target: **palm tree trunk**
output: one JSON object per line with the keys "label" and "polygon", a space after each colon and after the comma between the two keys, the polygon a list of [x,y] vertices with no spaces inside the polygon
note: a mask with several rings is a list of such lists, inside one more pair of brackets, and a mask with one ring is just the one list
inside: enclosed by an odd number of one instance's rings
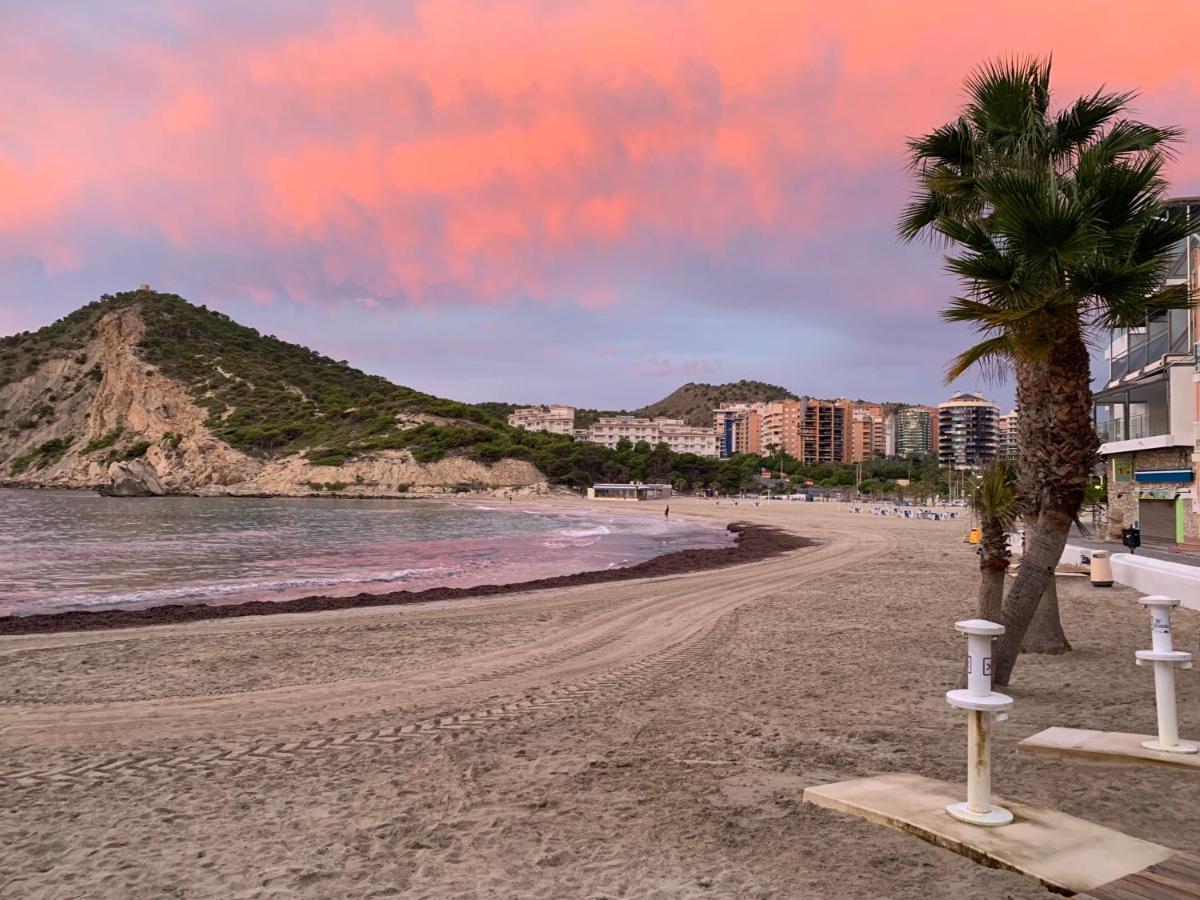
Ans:
{"label": "palm tree trunk", "polygon": [[980,618],[990,621],[999,621],[1002,613],[1003,596],[1007,566],[999,567],[990,567],[981,565],[981,583],[978,604],[978,614]]}
{"label": "palm tree trunk", "polygon": [[1022,652],[1055,655],[1067,652],[1072,649],[1061,626],[1056,580],[1052,577],[1046,590],[1037,607],[1021,648]]}
{"label": "palm tree trunk", "polygon": [[[1061,510],[1044,510],[1035,528],[1026,528],[1026,542],[1017,576],[1004,600],[1000,621],[1007,630],[997,643],[993,670],[995,683],[999,685],[1009,684],[1018,654],[1041,601],[1054,577],[1054,571],[1063,553],[1072,519]],[[1052,612],[1056,618],[1058,610],[1056,603]]]}
{"label": "palm tree trunk", "polygon": [[[1025,506],[1026,542],[1019,572],[1005,600],[1001,620],[1007,631],[997,643],[993,669],[995,683],[1007,686],[1040,602],[1053,581],[1054,572],[1064,550],[1071,525],[1079,511],[1098,443],[1091,419],[1090,362],[1078,320],[1063,320],[1046,339],[1051,351],[1036,363],[1021,363],[1017,368],[1017,398],[1022,412],[1018,420],[1021,468],[1020,484]],[[1061,632],[1056,601],[1044,614],[1054,622],[1040,629],[1043,633]]]}

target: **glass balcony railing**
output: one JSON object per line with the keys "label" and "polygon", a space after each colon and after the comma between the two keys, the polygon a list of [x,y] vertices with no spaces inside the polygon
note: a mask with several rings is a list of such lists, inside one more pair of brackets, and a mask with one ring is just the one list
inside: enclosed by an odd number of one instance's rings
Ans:
{"label": "glass balcony railing", "polygon": [[1099,440],[1101,444],[1109,443],[1124,440],[1125,429],[1123,420],[1108,421],[1096,423],[1096,429]]}
{"label": "glass balcony railing", "polygon": [[1149,416],[1143,415],[1130,416],[1127,420],[1114,420],[1096,423],[1096,428],[1100,443],[1106,443],[1150,437],[1153,433],[1149,420]]}

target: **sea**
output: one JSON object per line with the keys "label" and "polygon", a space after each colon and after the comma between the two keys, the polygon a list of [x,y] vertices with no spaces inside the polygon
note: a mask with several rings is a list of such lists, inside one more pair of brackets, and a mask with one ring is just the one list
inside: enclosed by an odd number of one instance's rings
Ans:
{"label": "sea", "polygon": [[189,498],[113,499],[86,492],[0,489],[0,615],[20,615],[84,609],[137,608],[169,604],[226,604],[257,600],[284,600],[317,594],[331,596],[505,583],[626,566],[675,550],[729,547],[733,536],[713,523],[664,518],[661,514],[617,508],[494,501]]}

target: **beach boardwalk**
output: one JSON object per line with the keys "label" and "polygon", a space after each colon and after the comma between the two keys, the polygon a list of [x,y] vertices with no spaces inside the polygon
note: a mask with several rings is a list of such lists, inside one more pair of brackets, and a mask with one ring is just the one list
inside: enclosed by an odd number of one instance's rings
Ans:
{"label": "beach boardwalk", "polygon": [[1175,853],[1167,860],[1077,896],[1083,900],[1189,900],[1200,897],[1200,858],[1189,854]]}

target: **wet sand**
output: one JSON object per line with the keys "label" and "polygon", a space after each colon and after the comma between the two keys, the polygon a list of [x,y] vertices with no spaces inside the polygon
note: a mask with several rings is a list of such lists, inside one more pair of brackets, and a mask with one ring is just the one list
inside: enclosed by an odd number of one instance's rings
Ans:
{"label": "wet sand", "polygon": [[[721,569],[450,601],[0,638],[0,895],[18,897],[896,897],[1046,897],[1042,888],[882,828],[799,803],[806,785],[896,770],[961,781],[965,765],[965,725],[941,695],[956,679],[964,649],[950,623],[973,612],[977,559],[962,540],[968,524],[856,517],[832,505],[795,503],[737,509],[738,518],[816,539],[814,545]],[[1129,589],[1096,590],[1082,578],[1059,582],[1065,625],[1076,651],[1060,658],[1024,657],[1017,672],[1012,719],[997,728],[994,773],[997,790],[1181,849],[1200,847],[1200,784],[1175,772],[1081,765],[1015,755],[1015,742],[1051,724],[1147,732],[1154,728],[1153,678],[1131,658],[1149,640],[1147,618]],[[1185,736],[1200,737],[1200,693],[1190,672],[1180,676],[1180,721]],[[1185,610],[1177,616],[1177,645],[1196,651],[1200,616]],[[729,518],[728,507],[676,498],[671,511]]]}

